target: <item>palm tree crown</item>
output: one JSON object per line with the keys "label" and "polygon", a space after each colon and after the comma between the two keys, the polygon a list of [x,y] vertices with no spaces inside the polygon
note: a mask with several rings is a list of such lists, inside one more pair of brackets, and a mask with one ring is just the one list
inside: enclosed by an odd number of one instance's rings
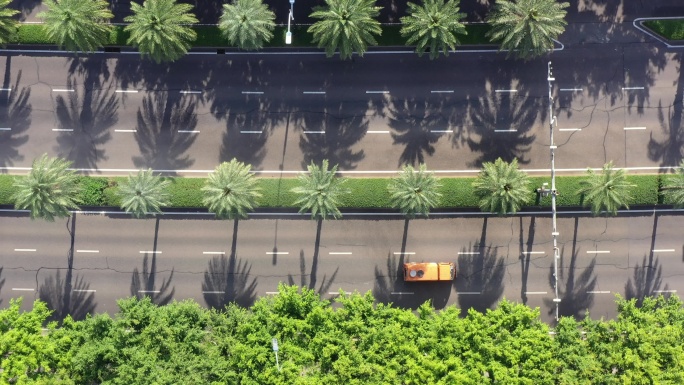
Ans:
{"label": "palm tree crown", "polygon": [[529,189],[529,181],[526,174],[518,169],[518,163],[516,158],[510,164],[499,158],[494,163],[488,162],[484,163],[481,171],[476,180],[473,182],[474,192],[480,199],[480,209],[501,215],[516,213],[522,206],[530,200],[532,193]]}
{"label": "palm tree crown", "polygon": [[170,182],[152,174],[152,169],[141,170],[135,175],[130,174],[125,182],[119,184],[117,193],[121,198],[121,207],[127,212],[138,218],[142,218],[148,213],[161,213],[161,207],[169,205],[169,195],[166,189]]}
{"label": "palm tree crown", "polygon": [[257,180],[251,172],[251,166],[238,161],[234,158],[229,162],[222,162],[209,176],[205,185],[202,189],[204,193],[203,203],[207,206],[209,211],[214,213],[219,218],[237,219],[247,217],[249,211],[253,210],[257,205],[257,200],[261,195],[258,191]]}
{"label": "palm tree crown", "polygon": [[314,35],[313,42],[324,48],[328,57],[333,56],[338,47],[341,60],[350,58],[355,50],[362,57],[368,45],[377,45],[374,35],[380,35],[382,31],[379,22],[373,18],[379,15],[380,7],[375,7],[375,0],[326,0],[327,7],[316,7],[310,17],[321,20],[309,27],[308,32]]}
{"label": "palm tree crown", "polygon": [[486,35],[494,42],[500,42],[500,49],[509,51],[509,55],[514,55],[522,59],[528,59],[542,55],[553,49],[554,40],[562,33],[567,24],[564,19],[566,13],[565,8],[570,7],[568,2],[559,3],[555,0],[497,0],[493,10],[487,18],[492,28]]}
{"label": "palm tree crown", "polygon": [[273,36],[272,32],[275,27],[275,14],[269,10],[267,5],[263,4],[261,0],[236,0],[231,4],[223,4],[223,13],[219,22],[219,27],[225,37],[229,40],[230,44],[238,46],[240,49],[251,50],[260,49],[264,43],[270,40]]}
{"label": "palm tree crown", "polygon": [[580,182],[580,188],[576,194],[584,195],[584,206],[591,204],[591,210],[594,215],[598,215],[603,211],[611,215],[616,215],[619,208],[623,206],[629,208],[628,203],[631,199],[630,190],[634,185],[628,183],[625,170],[614,170],[612,161],[603,166],[602,172],[599,175],[589,168],[587,171],[587,178]]}
{"label": "palm tree crown", "polygon": [[407,45],[416,44],[416,51],[420,57],[428,48],[432,59],[437,58],[441,51],[446,57],[449,50],[453,50],[460,43],[456,35],[459,34],[466,35],[467,33],[464,25],[458,21],[466,15],[459,12],[459,7],[457,2],[453,0],[424,0],[423,7],[413,3],[408,3],[408,11],[409,15],[401,18],[403,25],[401,32],[402,36],[407,37]]}
{"label": "palm tree crown", "polygon": [[91,52],[104,45],[108,42],[112,27],[108,22],[113,16],[108,7],[108,2],[104,0],[44,0],[43,4],[47,7],[46,11],[39,13],[38,17],[44,20],[46,32],[49,38],[53,39],[59,46],[71,51],[82,51]]}
{"label": "palm tree crown", "polygon": [[434,173],[427,171],[425,164],[420,164],[419,169],[415,170],[411,165],[404,166],[403,170],[397,178],[392,179],[388,185],[388,189],[392,206],[399,209],[408,217],[414,217],[417,215],[423,215],[427,216],[430,210],[438,204],[441,195],[438,191],[441,186],[438,179],[434,175]]}
{"label": "palm tree crown", "polygon": [[172,0],[145,0],[142,6],[131,1],[131,9],[134,14],[125,18],[125,21],[131,23],[124,29],[130,33],[127,43],[136,46],[143,56],[148,56],[158,63],[165,61],[174,61],[185,55],[190,47],[190,43],[196,39],[196,33],[189,25],[199,22],[191,12],[192,6],[188,4],[179,4]]}
{"label": "palm tree crown", "polygon": [[325,219],[330,216],[334,218],[340,218],[342,215],[338,208],[339,204],[339,199],[342,194],[349,193],[342,186],[346,180],[335,176],[337,171],[337,164],[329,170],[329,164],[327,159],[322,162],[320,167],[316,165],[312,162],[307,168],[309,174],[300,174],[298,178],[300,185],[291,190],[301,197],[294,203],[300,206],[300,213],[308,211],[311,211],[312,219]]}
{"label": "palm tree crown", "polygon": [[684,159],[680,164],[680,165],[675,174],[665,177],[663,185],[663,193],[668,203],[672,203],[674,206],[679,208],[684,207]]}
{"label": "palm tree crown", "polygon": [[78,175],[73,171],[68,169],[71,165],[70,161],[58,158],[50,158],[45,154],[33,161],[32,168],[28,175],[22,178],[17,178],[14,183],[16,190],[13,196],[16,209],[29,209],[31,220],[36,218],[53,221],[57,218],[69,217],[71,209],[77,209],[78,195],[80,188]]}
{"label": "palm tree crown", "polygon": [[8,7],[12,0],[0,0],[0,45],[4,46],[6,44],[12,40],[16,33],[18,23],[17,20],[12,17],[20,12],[20,11],[9,8]]}

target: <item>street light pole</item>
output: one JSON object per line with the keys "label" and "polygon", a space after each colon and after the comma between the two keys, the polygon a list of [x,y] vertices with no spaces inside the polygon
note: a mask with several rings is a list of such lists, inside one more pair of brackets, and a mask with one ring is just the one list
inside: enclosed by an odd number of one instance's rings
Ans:
{"label": "street light pole", "polygon": [[548,84],[548,90],[550,129],[550,147],[551,169],[551,187],[550,191],[543,186],[538,191],[544,196],[551,195],[552,213],[552,228],[554,272],[553,277],[555,296],[553,300],[555,304],[555,318],[557,322],[559,318],[559,305],[561,301],[558,295],[558,262],[560,257],[557,238],[559,234],[557,228],[557,219],[556,198],[558,194],[556,189],[555,172],[555,150],[557,147],[554,143],[554,125],[556,122],[556,118],[553,114],[553,106],[552,83],[555,79],[552,74],[551,60],[549,61],[547,78]]}
{"label": "street light pole", "polygon": [[295,2],[295,0],[289,0],[290,4],[290,8],[288,16],[288,23],[286,35],[286,39],[285,43],[289,45],[290,44],[292,43],[292,34],[290,30],[291,23],[294,19],[293,12],[293,6]]}

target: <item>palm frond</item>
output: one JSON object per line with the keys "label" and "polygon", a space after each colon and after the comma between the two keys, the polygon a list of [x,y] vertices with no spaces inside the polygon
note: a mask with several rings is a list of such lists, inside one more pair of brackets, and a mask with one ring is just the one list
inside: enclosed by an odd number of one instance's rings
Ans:
{"label": "palm frond", "polygon": [[632,198],[629,191],[635,186],[629,183],[626,177],[625,169],[615,170],[612,161],[603,166],[601,173],[597,173],[590,169],[587,170],[587,177],[580,182],[580,188],[577,193],[584,196],[584,206],[590,205],[593,214],[598,215],[604,211],[608,214],[613,215],[617,215],[617,211],[622,207],[629,208],[629,203]]}
{"label": "palm frond", "polygon": [[407,37],[407,45],[416,45],[416,51],[420,57],[428,50],[431,59],[435,59],[442,53],[447,57],[450,50],[454,50],[460,43],[456,35],[467,35],[465,26],[460,22],[466,15],[459,12],[459,7],[457,2],[453,0],[425,0],[422,6],[412,3],[408,3],[408,11],[409,15],[401,18],[402,26],[401,32],[402,36]]}
{"label": "palm frond", "polygon": [[522,206],[530,200],[532,193],[529,189],[529,181],[526,174],[518,169],[518,163],[516,158],[509,164],[499,157],[494,163],[488,162],[484,163],[483,168],[475,181],[473,182],[474,192],[480,199],[480,207],[482,210],[503,215],[516,213]]}
{"label": "palm frond", "polygon": [[342,215],[338,208],[341,195],[349,192],[341,186],[347,181],[345,179],[336,177],[337,169],[337,164],[330,169],[328,161],[324,159],[320,167],[312,162],[308,167],[308,174],[299,174],[299,186],[290,190],[301,197],[294,203],[300,206],[300,213],[310,211],[313,218],[325,219],[329,217],[340,218]]}
{"label": "palm frond", "polygon": [[138,218],[142,218],[149,213],[161,213],[161,208],[170,204],[169,195],[166,189],[170,182],[152,174],[152,169],[138,171],[137,175],[129,175],[126,181],[120,184],[118,187],[117,193],[121,199],[121,207],[127,212]]}
{"label": "palm frond", "polygon": [[238,161],[234,158],[229,162],[222,162],[209,176],[205,185],[202,189],[204,194],[203,203],[207,206],[209,211],[215,213],[216,217],[223,218],[234,219],[245,218],[248,216],[248,212],[253,210],[257,205],[257,199],[261,196],[257,185],[258,181],[251,172],[251,166]]}
{"label": "palm frond", "polygon": [[236,0],[231,4],[223,4],[223,13],[219,22],[219,27],[225,37],[229,40],[230,44],[235,45],[241,49],[250,50],[256,50],[262,48],[265,42],[268,42],[273,36],[275,15],[262,0]]}
{"label": "palm frond", "polygon": [[103,0],[46,0],[42,3],[47,7],[46,11],[39,13],[38,17],[45,22],[44,27],[49,38],[53,39],[59,46],[71,51],[79,51],[92,52],[107,43],[112,27],[109,21],[113,16],[112,12],[108,9],[108,2]]}
{"label": "palm frond", "polygon": [[410,165],[406,165],[398,177],[391,180],[388,185],[388,189],[393,207],[397,208],[405,215],[410,218],[420,215],[428,216],[430,210],[438,205],[441,195],[438,190],[441,186],[438,179],[434,175],[434,173],[428,172],[425,164],[421,164],[417,171]]}

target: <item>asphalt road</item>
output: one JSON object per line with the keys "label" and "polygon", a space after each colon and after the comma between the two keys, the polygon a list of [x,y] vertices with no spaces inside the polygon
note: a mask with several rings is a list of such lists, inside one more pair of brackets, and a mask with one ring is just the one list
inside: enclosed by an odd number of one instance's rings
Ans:
{"label": "asphalt road", "polygon": [[[238,222],[192,217],[137,220],[126,217],[76,214],[73,219],[53,223],[33,222],[23,215],[1,215],[0,224],[3,241],[0,251],[0,300],[6,305],[10,298],[24,296],[26,308],[34,298],[46,300],[59,316],[68,313],[80,318],[89,312],[116,311],[115,299],[133,295],[149,295],[158,303],[191,298],[207,306],[221,307],[231,300],[247,306],[258,297],[276,292],[279,281],[311,287],[329,299],[339,291],[371,291],[379,301],[414,308],[430,298],[438,309],[450,304],[482,310],[493,306],[502,298],[540,307],[543,320],[553,319],[552,251],[549,216],[442,218],[409,220],[380,218],[323,221],[318,238],[317,222],[306,219],[251,219]],[[615,316],[614,294],[632,297],[683,291],[684,255],[680,215],[643,213],[610,218],[560,216],[559,221],[561,255],[559,281],[562,314],[580,316],[589,308],[592,317]],[[403,261],[449,261],[457,263],[458,275],[454,283],[403,284],[399,270]]]}
{"label": "asphalt road", "polygon": [[[67,157],[87,173],[124,174],[133,169],[150,167],[156,170],[207,172],[220,162],[236,158],[267,174],[302,171],[311,160],[329,159],[344,171],[390,173],[407,163],[425,162],[432,170],[475,172],[484,161],[519,158],[524,168],[546,174],[549,166],[546,65],[548,58],[526,62],[506,60],[504,53],[454,53],[447,58],[433,61],[410,54],[370,54],[347,63],[318,54],[293,55],[191,55],[171,64],[156,65],[131,55],[100,54],[77,58],[43,54],[6,56],[0,71],[5,91],[0,91],[0,168],[6,172],[22,172],[11,167],[27,167],[42,153]],[[656,167],[677,165],[682,158],[681,114],[682,110],[681,53],[667,51],[660,43],[610,43],[575,45],[551,54],[556,82],[557,166],[563,172],[578,172],[587,167],[599,167],[612,159],[619,167]]]}

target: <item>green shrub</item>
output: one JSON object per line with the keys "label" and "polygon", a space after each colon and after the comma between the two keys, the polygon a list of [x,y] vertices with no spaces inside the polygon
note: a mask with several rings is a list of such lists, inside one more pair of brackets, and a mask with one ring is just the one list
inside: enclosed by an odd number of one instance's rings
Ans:
{"label": "green shrub", "polygon": [[684,19],[680,20],[650,20],[644,22],[644,26],[650,29],[654,32],[669,40],[684,40]]}
{"label": "green shrub", "polygon": [[202,203],[202,193],[200,190],[205,182],[205,178],[189,178],[175,177],[167,179],[171,182],[168,188],[168,190],[170,197],[171,207],[185,208],[198,207],[204,207]]}
{"label": "green shrub", "polygon": [[627,182],[637,185],[631,190],[632,202],[630,205],[653,205],[658,204],[660,184],[660,175],[627,175]]}
{"label": "green shrub", "polygon": [[86,206],[101,206],[105,205],[104,192],[108,185],[108,178],[83,176],[79,178],[80,189],[79,200],[81,205]]}
{"label": "green shrub", "polygon": [[0,205],[14,205],[14,201],[11,198],[14,192],[14,188],[13,187],[14,181],[17,176],[15,176],[4,174],[0,174]]}
{"label": "green shrub", "polygon": [[127,41],[130,35],[130,33],[124,30],[125,26],[119,25],[115,25],[112,30],[110,34],[109,43],[111,45],[119,46],[123,46],[127,45]]}
{"label": "green shrub", "polygon": [[475,177],[468,177],[466,178],[440,178],[440,182],[442,185],[440,192],[442,195],[439,206],[444,208],[469,207],[479,207],[479,200],[473,193],[472,183],[475,181]]}
{"label": "green shrub", "polygon": [[340,207],[347,208],[365,208],[382,209],[391,208],[387,186],[390,180],[389,178],[349,178],[344,186],[350,191],[349,194],[344,194],[341,199],[340,203]]}
{"label": "green shrub", "polygon": [[49,39],[42,25],[38,24],[20,24],[17,33],[15,42],[23,44],[55,44],[54,40]]}
{"label": "green shrub", "polygon": [[259,180],[260,193],[263,195],[258,200],[259,207],[275,208],[280,207],[295,207],[294,202],[298,199],[297,195],[291,192],[291,189],[297,186],[298,182],[296,178],[276,178],[266,177]]}

